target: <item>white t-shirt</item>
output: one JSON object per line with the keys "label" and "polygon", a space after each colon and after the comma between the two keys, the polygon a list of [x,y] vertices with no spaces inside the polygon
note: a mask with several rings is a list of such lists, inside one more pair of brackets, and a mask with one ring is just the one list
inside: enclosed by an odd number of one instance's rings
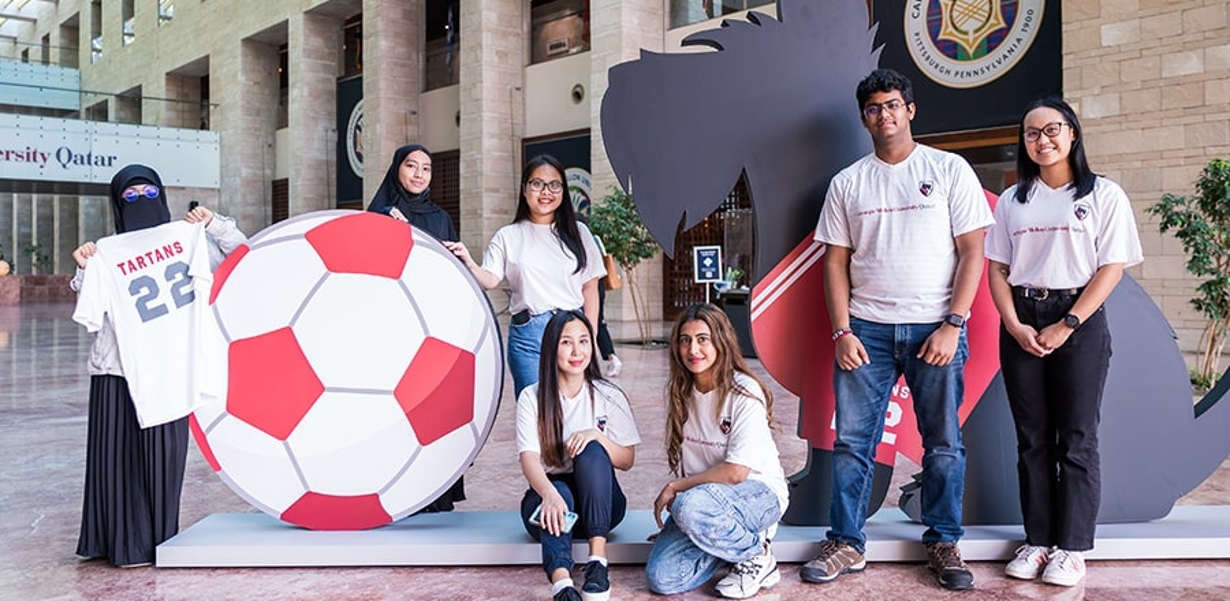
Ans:
{"label": "white t-shirt", "polygon": [[814,237],[817,242],[850,248],[851,316],[879,323],[929,323],[941,320],[949,311],[957,259],[955,237],[984,228],[994,223],[988,202],[974,171],[961,156],[919,144],[905,161],[890,165],[871,153],[838,173],[830,184]]}
{"label": "white t-shirt", "polygon": [[588,228],[582,223],[577,224],[579,236],[587,257],[586,267],[576,274],[576,258],[555,234],[553,224],[536,224],[526,219],[503,227],[497,231],[484,254],[482,267],[499,278],[508,280],[511,290],[510,311],[514,314],[528,309],[533,315],[556,309],[572,310],[583,307],[582,287],[586,282],[606,275],[602,257]]}
{"label": "white t-shirt", "polygon": [[1087,285],[1099,267],[1107,264],[1122,263],[1126,267],[1143,262],[1143,253],[1128,197],[1118,185],[1104,177],[1097,177],[1093,191],[1085,197],[1073,200],[1074,191],[1067,186],[1054,190],[1038,179],[1030,189],[1027,204],[1015,200],[1016,186],[1009,187],[1001,196],[995,210],[995,225],[988,231],[985,252],[988,259],[1009,265],[1008,281],[1010,285],[1055,289],[1078,288]]}
{"label": "white t-shirt", "polygon": [[[589,429],[596,429],[620,446],[632,446],[640,443],[641,439],[626,396],[619,388],[608,382],[599,382],[593,389],[592,404],[589,385],[584,385],[576,397],[566,397],[561,394],[562,422],[561,442],[566,441],[573,433]],[[533,452],[542,455],[538,434],[538,383],[525,387],[517,401],[516,428],[518,452]],[[565,456],[565,465],[559,468],[542,464],[547,473],[569,473],[573,471],[572,459]]]}
{"label": "white t-shirt", "polygon": [[753,379],[736,371],[735,381],[756,398],[734,393],[723,399],[716,399],[716,392],[702,393],[694,389],[688,410],[688,419],[683,428],[681,450],[681,468],[684,476],[698,474],[724,461],[750,468],[749,479],[764,482],[779,498],[781,512],[785,512],[788,502],[787,484],[769,424],[762,390]]}
{"label": "white t-shirt", "polygon": [[219,366],[205,356],[216,349],[217,329],[207,308],[212,279],[204,225],[175,221],[162,226],[102,238],[96,243],[97,252],[87,263],[73,319],[94,333],[100,330],[108,318],[114,329],[121,365],[142,429],[180,419],[220,392],[210,371]]}

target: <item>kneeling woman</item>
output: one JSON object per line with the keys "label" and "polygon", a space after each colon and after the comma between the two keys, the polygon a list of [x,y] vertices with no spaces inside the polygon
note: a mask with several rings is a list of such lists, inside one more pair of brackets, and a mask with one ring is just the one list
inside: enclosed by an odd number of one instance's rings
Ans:
{"label": "kneeling woman", "polygon": [[[606,552],[607,534],[624,519],[626,499],[615,477],[614,469],[629,470],[634,462],[634,446],[641,441],[626,396],[618,387],[602,378],[595,360],[592,328],[584,316],[574,310],[556,313],[545,327],[537,382],[524,389],[518,398],[516,432],[522,470],[530,487],[521,502],[521,513],[527,532],[541,543],[544,569],[552,583],[553,599],[601,601],[610,597]],[[579,593],[571,578],[573,536],[588,539],[590,558],[582,570],[586,580]],[[576,512],[576,523],[569,529],[566,513]]]}
{"label": "kneeling woman", "polygon": [[[649,588],[659,594],[672,594],[694,589],[708,581],[724,564],[733,564],[727,576],[716,584],[716,593],[729,598],[747,598],[781,580],[769,541],[788,503],[787,486],[770,427],[772,396],[742,360],[735,332],[725,313],[710,303],[690,306],[676,321],[672,331],[666,447],[669,468],[680,478],[667,483],[654,502],[654,514],[661,531],[657,536],[646,566]],[[662,511],[670,511],[670,517],[663,522]]]}

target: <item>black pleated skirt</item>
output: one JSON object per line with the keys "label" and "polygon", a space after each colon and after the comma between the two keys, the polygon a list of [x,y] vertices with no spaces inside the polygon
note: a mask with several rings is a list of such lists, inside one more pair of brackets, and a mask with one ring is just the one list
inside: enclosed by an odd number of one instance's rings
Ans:
{"label": "black pleated skirt", "polygon": [[98,375],[91,377],[83,510],[77,555],[88,558],[105,558],[115,566],[151,563],[155,560],[155,547],[178,532],[179,506],[185,470],[189,431],[187,418],[144,429],[140,429],[126,380],[120,376]]}

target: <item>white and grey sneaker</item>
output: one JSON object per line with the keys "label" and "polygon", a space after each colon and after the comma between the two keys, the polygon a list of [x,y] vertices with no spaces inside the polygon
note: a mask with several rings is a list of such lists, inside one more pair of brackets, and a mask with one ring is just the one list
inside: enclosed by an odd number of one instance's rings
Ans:
{"label": "white and grey sneaker", "polygon": [[751,597],[764,588],[770,588],[780,581],[780,573],[778,569],[776,560],[770,550],[766,544],[765,553],[731,566],[730,572],[715,585],[715,591],[724,598],[743,599]]}
{"label": "white and grey sneaker", "polygon": [[611,378],[618,377],[622,370],[622,362],[617,355],[612,354],[609,359],[605,362],[604,377]]}
{"label": "white and grey sneaker", "polygon": [[1033,580],[1041,576],[1048,563],[1051,551],[1049,547],[1030,545],[1026,544],[1019,547],[1014,558],[1006,565],[1005,572],[1006,576],[1013,578],[1025,580]]}
{"label": "white and grey sneaker", "polygon": [[1082,580],[1086,572],[1086,567],[1083,553],[1058,549],[1051,554],[1050,559],[1041,577],[1043,582],[1061,586],[1074,586]]}

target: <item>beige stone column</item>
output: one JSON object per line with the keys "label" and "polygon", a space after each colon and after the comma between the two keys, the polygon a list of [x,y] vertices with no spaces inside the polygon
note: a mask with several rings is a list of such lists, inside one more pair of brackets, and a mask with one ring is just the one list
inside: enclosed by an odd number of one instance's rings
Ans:
{"label": "beige stone column", "polygon": [[511,221],[517,203],[521,162],[521,136],[524,129],[523,82],[527,57],[528,3],[515,0],[463,1],[460,8],[460,37],[465,40],[460,61],[460,157],[461,237],[478,258],[496,230]]}
{"label": "beige stone column", "polygon": [[[599,200],[618,185],[605,151],[601,126],[601,103],[608,86],[608,70],[614,65],[638,58],[642,49],[658,52],[663,51],[665,19],[663,11],[665,3],[660,0],[591,0],[591,124],[591,164],[593,199]],[[661,254],[636,266],[635,274],[636,282],[643,293],[649,320],[661,319],[663,287]],[[606,297],[605,317],[609,321],[633,321],[636,316],[626,285],[622,290],[609,292]]]}
{"label": "beige stone column", "polygon": [[240,229],[246,232],[257,232],[270,223],[271,203],[271,181],[274,168],[274,139],[278,94],[278,84],[276,47],[252,40],[245,40],[234,46],[221,49],[211,55],[210,72],[212,94],[217,94],[212,129],[221,132],[221,187],[218,211],[235,218]]}
{"label": "beige stone column", "polygon": [[417,140],[419,133],[418,120],[419,96],[423,87],[423,45],[425,10],[423,0],[363,0],[364,71],[363,84],[365,154],[364,159],[364,206],[371,198],[381,183],[394,149]]}
{"label": "beige stone column", "polygon": [[664,31],[663,1],[659,0],[591,0],[591,48],[590,52],[591,70],[590,96],[591,112],[591,171],[594,196],[601,199],[617,182],[606,155],[601,128],[601,102],[608,86],[608,70],[614,65],[638,58],[642,49],[658,52],[663,51]]}
{"label": "beige stone column", "polygon": [[288,105],[290,149],[284,156],[289,157],[289,214],[293,215],[336,207],[336,136],[345,134],[336,130],[337,78],[342,21],[336,17],[303,13],[292,16],[289,21],[288,61],[290,89]]}
{"label": "beige stone column", "polygon": [[[478,262],[495,231],[510,222],[514,214],[519,193],[522,136],[525,122],[523,96],[524,68],[528,58],[529,2],[514,0],[461,0],[459,30],[462,55],[460,59],[460,213],[459,234]],[[507,307],[506,296],[497,290],[490,295],[494,307],[499,311]]]}

